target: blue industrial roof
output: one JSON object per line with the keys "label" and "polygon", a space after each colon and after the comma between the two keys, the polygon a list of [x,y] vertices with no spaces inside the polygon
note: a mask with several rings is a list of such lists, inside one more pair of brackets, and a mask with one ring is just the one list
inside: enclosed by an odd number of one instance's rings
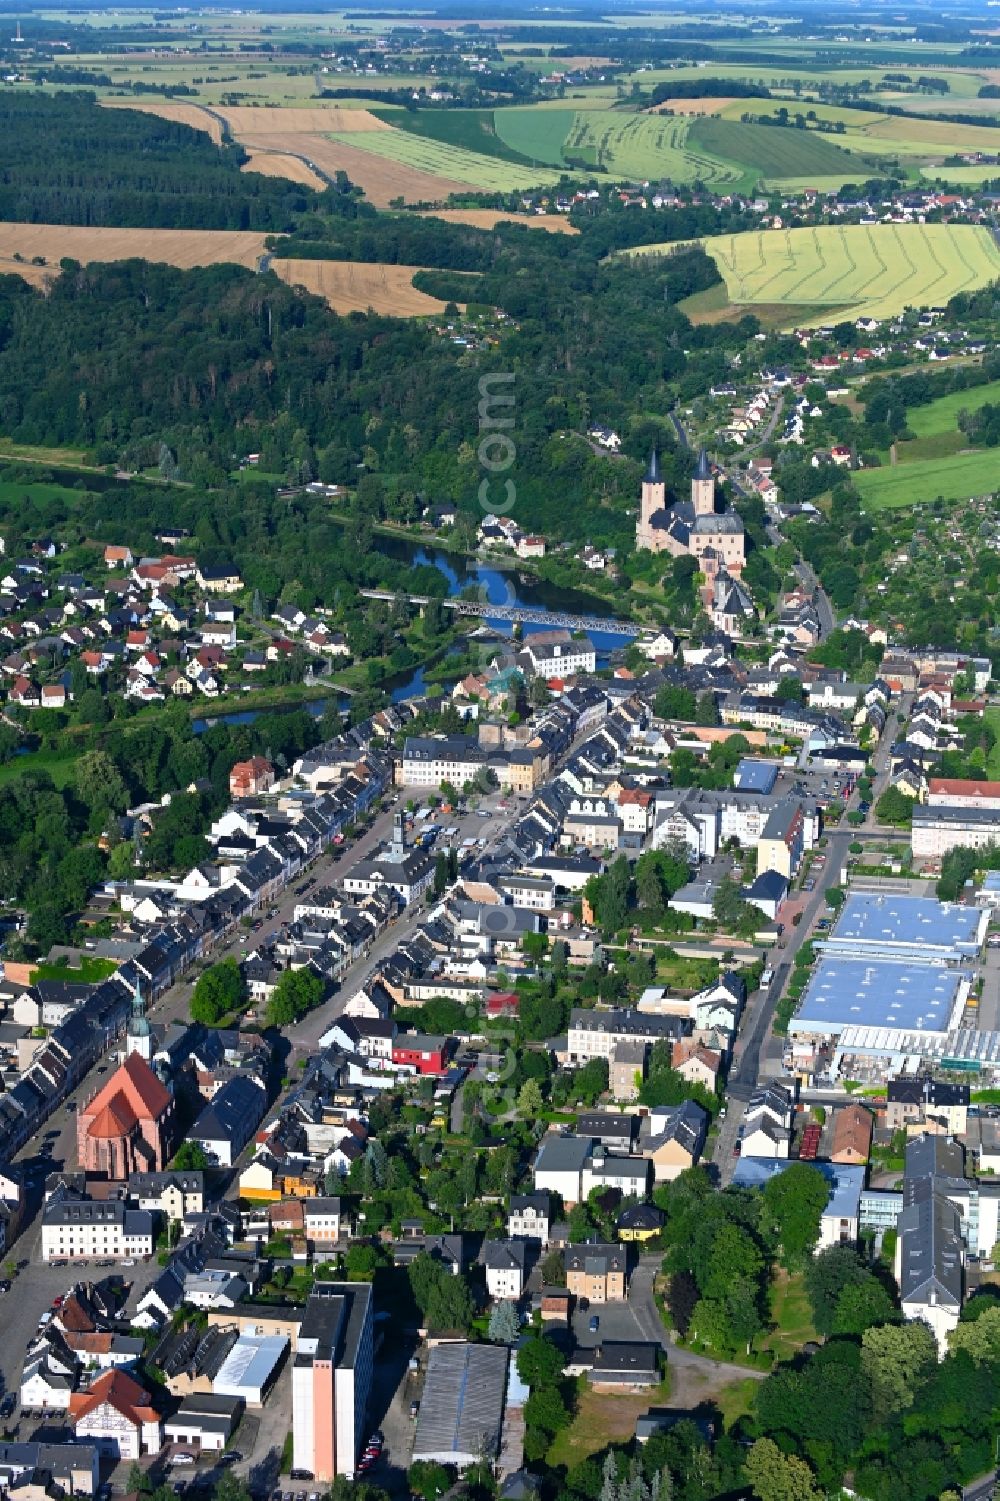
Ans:
{"label": "blue industrial roof", "polygon": [[876,892],[852,892],[848,896],[826,946],[887,952],[896,948],[952,950],[956,956],[976,953],[981,944],[987,916],[982,909],[940,902],[932,898]]}
{"label": "blue industrial roof", "polygon": [[886,959],[874,955],[870,958],[846,957],[824,953],[820,958],[790,1027],[793,1032],[807,1031],[836,1036],[847,1026],[881,1028],[910,1033],[946,1033],[956,1024],[952,1017],[963,981],[969,979],[965,971],[935,965]]}
{"label": "blue industrial roof", "polygon": [[779,772],[779,766],[775,763],[744,758],[739,761],[734,776],[734,786],[740,790],[769,794],[774,788]]}
{"label": "blue industrial roof", "polygon": [[[818,1161],[810,1164],[823,1174],[831,1192],[824,1214],[836,1218],[850,1219],[858,1216],[861,1193],[864,1187],[866,1167]],[[793,1160],[751,1156],[741,1156],[736,1166],[732,1180],[733,1186],[752,1188],[761,1187],[772,1178],[791,1167]]]}

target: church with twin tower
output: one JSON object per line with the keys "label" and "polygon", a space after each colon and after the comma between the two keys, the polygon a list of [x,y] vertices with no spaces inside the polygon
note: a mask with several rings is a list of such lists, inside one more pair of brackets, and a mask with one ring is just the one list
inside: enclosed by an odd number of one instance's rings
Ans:
{"label": "church with twin tower", "polygon": [[696,559],[700,571],[710,582],[722,573],[739,580],[746,561],[744,523],[734,511],[717,512],[715,508],[715,482],[706,451],[702,447],[692,481],[690,501],[677,501],[667,508],[666,489],[661,473],[657,450],[652,452],[642,484],[639,514],[636,529],[636,548],[677,557],[691,556]]}

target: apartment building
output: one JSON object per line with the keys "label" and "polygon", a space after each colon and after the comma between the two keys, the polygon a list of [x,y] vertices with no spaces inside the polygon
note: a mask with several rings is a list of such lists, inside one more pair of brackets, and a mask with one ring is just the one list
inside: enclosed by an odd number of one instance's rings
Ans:
{"label": "apartment building", "polygon": [[577,1298],[586,1298],[590,1304],[621,1301],[626,1298],[629,1273],[629,1252],[626,1246],[592,1242],[585,1242],[567,1248],[564,1253],[567,1291]]}
{"label": "apartment building", "polygon": [[153,1218],[150,1212],[140,1209],[130,1209],[121,1201],[95,1201],[68,1187],[59,1187],[42,1209],[42,1258],[44,1262],[102,1259],[116,1260],[135,1259],[151,1255],[154,1247]]}
{"label": "apartment building", "polygon": [[405,739],[402,759],[397,774],[397,784],[437,788],[446,781],[461,789],[465,782],[472,780],[488,762],[487,754],[474,739],[462,736],[412,736]]}
{"label": "apartment building", "polygon": [[581,672],[592,673],[596,667],[596,651],[593,643],[587,636],[576,636],[566,629],[535,631],[525,639],[523,649],[518,656],[518,665],[529,675],[545,677],[564,677]]}
{"label": "apartment building", "polygon": [[803,854],[805,835],[803,814],[801,804],[790,799],[781,803],[771,811],[757,845],[758,863],[758,872],[774,871],[790,881],[797,870]]}
{"label": "apartment building", "polygon": [[315,1481],[329,1484],[338,1475],[353,1476],[363,1440],[373,1369],[373,1322],[371,1286],[359,1283],[316,1282],[308,1299],[298,1334],[292,1372],[292,1404],[293,1468],[307,1471]]}
{"label": "apartment building", "polygon": [[570,1065],[584,1064],[596,1057],[606,1058],[610,1066],[620,1042],[637,1040],[652,1043],[664,1038],[676,1040],[691,1030],[679,1016],[656,1016],[629,1009],[602,1010],[573,1007],[567,1035],[567,1060]]}

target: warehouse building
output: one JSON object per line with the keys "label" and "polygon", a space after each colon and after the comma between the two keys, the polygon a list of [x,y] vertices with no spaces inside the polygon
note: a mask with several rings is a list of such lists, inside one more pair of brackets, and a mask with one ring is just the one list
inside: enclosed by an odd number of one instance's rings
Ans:
{"label": "warehouse building", "polygon": [[430,1353],[414,1443],[413,1461],[426,1460],[464,1469],[484,1456],[494,1458],[499,1450],[510,1355],[505,1347],[459,1341],[435,1346]]}

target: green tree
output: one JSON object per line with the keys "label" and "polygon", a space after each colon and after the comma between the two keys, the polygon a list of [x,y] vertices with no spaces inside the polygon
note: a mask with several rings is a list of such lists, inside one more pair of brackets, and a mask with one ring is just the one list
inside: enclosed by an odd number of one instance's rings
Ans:
{"label": "green tree", "polygon": [[426,1310],[426,1320],[429,1329],[435,1332],[450,1332],[463,1333],[468,1330],[474,1315],[474,1307],[468,1284],[463,1275],[454,1275],[443,1271],[436,1285],[432,1287]]}
{"label": "green tree", "polygon": [[[957,1327],[948,1334],[949,1349],[954,1353],[965,1351],[977,1366],[992,1365],[995,1369],[1000,1367],[1000,1303],[989,1306],[974,1320],[960,1322]],[[979,1300],[973,1299],[972,1304]]]}
{"label": "green tree", "polygon": [[246,998],[246,989],[240,965],[235,958],[229,957],[201,972],[193,991],[189,1008],[192,1021],[214,1026],[242,1005]]}
{"label": "green tree", "polygon": [[814,1475],[808,1464],[795,1456],[784,1454],[772,1440],[766,1437],[755,1440],[747,1455],[745,1466],[746,1474],[759,1501],[821,1501],[821,1492],[816,1488]]}
{"label": "green tree", "polygon": [[567,1426],[571,1419],[571,1414],[557,1385],[547,1385],[533,1389],[524,1407],[525,1425],[552,1436]]}
{"label": "green tree", "polygon": [[517,1104],[518,1114],[524,1119],[533,1121],[538,1119],[542,1111],[544,1104],[541,1089],[535,1079],[529,1078],[521,1087],[518,1096]]}
{"label": "green tree", "polygon": [[828,1186],[821,1172],[810,1164],[794,1163],[766,1183],[762,1193],[764,1208],[780,1244],[782,1264],[789,1270],[798,1270],[819,1239],[821,1217],[829,1198]]}
{"label": "green tree", "polygon": [[861,1280],[846,1287],[839,1296],[834,1317],[832,1333],[836,1335],[850,1335],[859,1336],[872,1327],[898,1320],[899,1314],[893,1299],[877,1277],[869,1273]]}
{"label": "green tree", "polygon": [[914,1405],[921,1384],[936,1369],[938,1357],[936,1341],[930,1329],[923,1322],[916,1321],[899,1324],[885,1324],[867,1329],[861,1336],[861,1366],[870,1388],[872,1406],[877,1422],[882,1423]]}
{"label": "green tree", "polygon": [[125,782],[111,756],[98,748],[83,753],[75,763],[73,772],[74,782],[79,796],[88,807],[102,816],[124,810],[128,804],[128,794]]}
{"label": "green tree", "polygon": [[555,1386],[558,1382],[564,1369],[564,1358],[557,1346],[543,1335],[536,1334],[522,1345],[517,1354],[517,1368],[522,1381],[532,1389]]}
{"label": "green tree", "polygon": [[435,1501],[449,1490],[452,1484],[452,1479],[448,1470],[439,1462],[418,1460],[411,1465],[407,1472],[407,1479],[410,1492],[426,1501]]}
{"label": "green tree", "polygon": [[281,1027],[293,1024],[322,1002],[325,992],[325,986],[321,977],[307,966],[299,969],[286,969],[281,975],[268,1001],[267,1018],[271,1025]]}
{"label": "green tree", "polygon": [[520,1329],[520,1319],[516,1303],[510,1299],[503,1299],[497,1303],[491,1311],[488,1329],[489,1339],[496,1343],[513,1345],[519,1337]]}
{"label": "green tree", "polygon": [[184,1140],[173,1157],[172,1165],[175,1169],[185,1171],[206,1170],[209,1165],[207,1155],[200,1143],[188,1140]]}

